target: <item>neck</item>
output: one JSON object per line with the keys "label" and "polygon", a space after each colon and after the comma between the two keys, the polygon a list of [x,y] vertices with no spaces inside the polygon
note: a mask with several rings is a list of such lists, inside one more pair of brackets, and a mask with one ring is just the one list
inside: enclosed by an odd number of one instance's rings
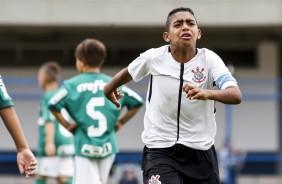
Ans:
{"label": "neck", "polygon": [[58,88],[59,86],[57,82],[51,82],[53,83],[49,83],[44,86],[44,90],[46,91],[50,91]]}
{"label": "neck", "polygon": [[83,69],[83,73],[89,72],[92,73],[100,73],[100,68],[98,67],[86,67]]}
{"label": "neck", "polygon": [[184,63],[189,62],[194,56],[195,58],[196,52],[196,48],[194,47],[187,48],[187,47],[184,49],[178,48],[171,46],[171,53],[173,57],[176,61],[180,63]]}

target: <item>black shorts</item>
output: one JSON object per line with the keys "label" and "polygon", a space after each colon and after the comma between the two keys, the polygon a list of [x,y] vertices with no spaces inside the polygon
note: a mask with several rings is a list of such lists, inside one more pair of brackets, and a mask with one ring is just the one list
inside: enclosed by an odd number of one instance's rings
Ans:
{"label": "black shorts", "polygon": [[220,184],[219,175],[218,164],[215,149],[213,145],[209,150],[204,151],[200,150],[196,150],[183,145],[177,144],[168,148],[154,148],[150,149],[145,146],[143,152],[142,164],[143,178],[143,184]]}

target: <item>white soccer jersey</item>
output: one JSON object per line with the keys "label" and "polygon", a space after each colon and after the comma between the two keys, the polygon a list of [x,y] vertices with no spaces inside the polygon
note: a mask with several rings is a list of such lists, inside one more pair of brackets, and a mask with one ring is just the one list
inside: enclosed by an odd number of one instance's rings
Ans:
{"label": "white soccer jersey", "polygon": [[203,150],[207,150],[213,145],[216,132],[215,109],[213,100],[190,100],[186,98],[186,93],[182,91],[182,84],[188,82],[202,89],[213,89],[215,82],[220,89],[224,89],[229,86],[237,86],[236,80],[232,76],[220,57],[213,52],[207,49],[197,49],[197,53],[195,57],[188,62],[182,64],[174,60],[170,52],[169,45],[158,48],[149,50],[143,53],[128,66],[128,70],[134,81],[138,81],[150,74],[151,78],[148,89],[146,104],[146,110],[144,118],[144,130],[142,134],[142,139],[148,148],[161,148],[170,147],[177,143],[196,149]]}

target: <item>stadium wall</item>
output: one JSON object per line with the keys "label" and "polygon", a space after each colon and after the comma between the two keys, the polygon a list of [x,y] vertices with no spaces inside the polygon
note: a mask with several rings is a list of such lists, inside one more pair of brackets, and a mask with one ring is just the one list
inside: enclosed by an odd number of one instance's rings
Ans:
{"label": "stadium wall", "polygon": [[282,2],[278,0],[193,0],[186,1],[176,0],[99,0],[62,0],[58,1],[38,0],[1,0],[0,13],[0,24],[5,25],[75,25],[79,26],[83,25],[122,26],[157,26],[162,25],[168,12],[173,8],[181,6],[187,6],[193,8],[201,24],[210,26],[243,25],[251,26],[254,25],[282,25]]}

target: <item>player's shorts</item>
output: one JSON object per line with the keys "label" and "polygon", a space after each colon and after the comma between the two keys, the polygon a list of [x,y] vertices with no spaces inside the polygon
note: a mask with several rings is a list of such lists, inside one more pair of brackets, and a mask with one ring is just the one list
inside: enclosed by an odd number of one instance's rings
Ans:
{"label": "player's shorts", "polygon": [[75,174],[73,178],[73,184],[84,184],[91,183],[96,184],[107,183],[107,182],[111,168],[115,158],[115,154],[113,154],[105,158],[97,160],[93,160],[79,156],[75,156]]}
{"label": "player's shorts", "polygon": [[204,151],[200,150],[196,150],[183,145],[177,144],[173,146],[168,148],[154,148],[150,149],[145,146],[143,151],[142,166],[143,184],[150,184],[154,183],[159,184],[195,184],[193,183],[202,184],[220,184],[219,175],[218,164],[215,149],[213,145],[209,150]]}
{"label": "player's shorts", "polygon": [[53,157],[41,157],[37,158],[38,164],[36,171],[37,176],[38,175],[50,177],[56,177],[63,176],[72,177],[74,173],[74,161],[73,157],[69,156],[70,157],[61,157],[55,156]]}

